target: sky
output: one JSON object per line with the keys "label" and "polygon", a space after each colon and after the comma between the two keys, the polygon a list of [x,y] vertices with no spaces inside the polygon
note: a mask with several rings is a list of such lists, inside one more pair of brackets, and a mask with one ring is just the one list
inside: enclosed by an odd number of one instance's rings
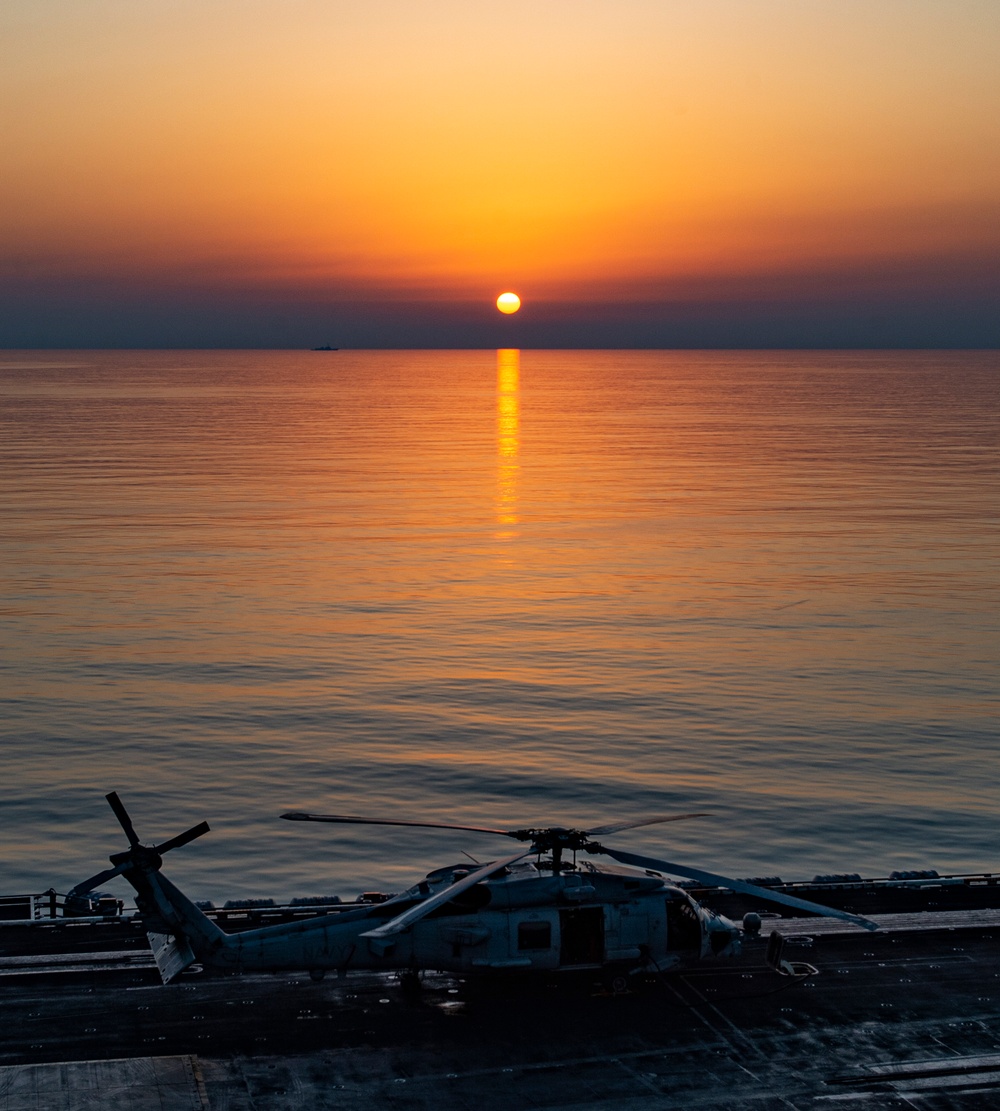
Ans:
{"label": "sky", "polygon": [[[6,0],[0,9],[0,341],[2,347],[675,347],[978,347],[1000,345],[1000,5],[984,0],[364,0]],[[508,289],[524,301],[517,316],[501,317],[493,300]]]}

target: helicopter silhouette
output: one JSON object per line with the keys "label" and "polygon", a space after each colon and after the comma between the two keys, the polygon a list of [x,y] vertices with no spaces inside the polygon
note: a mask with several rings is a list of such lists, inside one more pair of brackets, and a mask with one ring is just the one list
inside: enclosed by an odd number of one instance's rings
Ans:
{"label": "helicopter silhouette", "polygon": [[[704,816],[683,814],[617,822],[586,830],[557,826],[508,829],[291,811],[280,816],[289,821],[429,828],[512,838],[522,843],[516,852],[484,864],[446,866],[432,871],[414,886],[383,901],[343,905],[317,917],[227,934],[161,872],[163,856],[210,831],[206,821],[151,848],[143,845],[117,792],[105,796],[129,841],[128,849],[110,856],[111,867],[74,886],[69,896],[82,896],[120,875],[131,884],[163,983],[170,982],[197,961],[207,967],[235,972],[300,970],[318,979],[331,970],[343,975],[353,970],[391,971],[415,976],[425,971],[493,975],[594,971],[618,988],[643,971],[662,973],[703,961],[737,956],[745,933],[756,936],[760,917],[749,913],[739,925],[703,905],[667,877],[685,877],[710,887],[723,887],[811,914],[841,919],[870,930],[878,927],[866,918],[698,868],[609,847],[596,840],[625,830]],[[607,856],[617,864],[588,859]]]}

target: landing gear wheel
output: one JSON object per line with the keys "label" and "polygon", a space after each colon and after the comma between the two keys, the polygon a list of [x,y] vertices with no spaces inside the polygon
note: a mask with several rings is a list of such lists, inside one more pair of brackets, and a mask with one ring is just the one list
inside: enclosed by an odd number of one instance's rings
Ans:
{"label": "landing gear wheel", "polygon": [[400,987],[404,995],[411,997],[420,995],[422,985],[420,973],[414,970],[407,970],[399,974],[399,981]]}
{"label": "landing gear wheel", "polygon": [[606,990],[611,994],[618,995],[627,993],[629,990],[629,981],[627,976],[623,973],[607,973],[604,977],[604,985]]}

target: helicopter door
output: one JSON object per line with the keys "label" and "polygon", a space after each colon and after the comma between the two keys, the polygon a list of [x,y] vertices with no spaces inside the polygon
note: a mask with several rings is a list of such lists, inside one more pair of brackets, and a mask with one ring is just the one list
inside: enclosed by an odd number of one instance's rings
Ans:
{"label": "helicopter door", "polygon": [[604,926],[604,911],[602,907],[560,909],[560,932],[561,936],[560,965],[599,964],[603,962],[605,949]]}

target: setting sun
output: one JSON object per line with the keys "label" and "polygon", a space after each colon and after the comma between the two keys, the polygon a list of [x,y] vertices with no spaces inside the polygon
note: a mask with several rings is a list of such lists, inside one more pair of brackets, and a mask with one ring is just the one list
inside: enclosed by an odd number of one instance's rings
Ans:
{"label": "setting sun", "polygon": [[497,299],[496,304],[499,311],[505,314],[512,314],[517,312],[521,305],[520,297],[512,292],[504,292]]}

